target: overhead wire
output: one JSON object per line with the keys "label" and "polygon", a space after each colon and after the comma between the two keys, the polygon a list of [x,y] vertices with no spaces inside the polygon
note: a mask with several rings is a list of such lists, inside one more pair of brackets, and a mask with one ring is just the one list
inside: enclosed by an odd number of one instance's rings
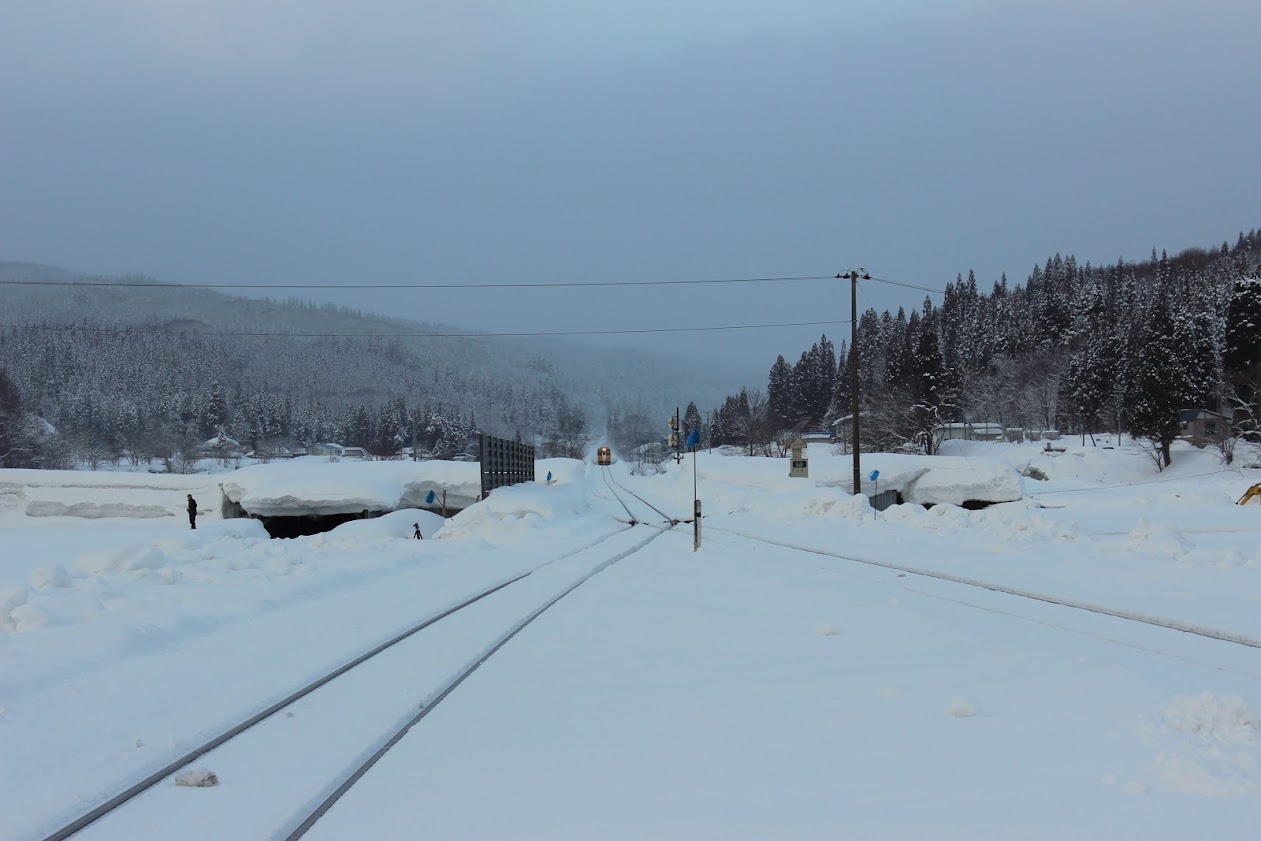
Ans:
{"label": "overhead wire", "polygon": [[69,286],[139,288],[236,289],[412,289],[583,288],[670,286],[681,285],[770,283],[834,279],[829,275],[804,275],[765,277],[679,279],[635,281],[569,281],[505,282],[427,283],[181,283],[138,280],[0,280],[0,285],[17,286]]}
{"label": "overhead wire", "polygon": [[[183,283],[143,280],[110,280],[0,279],[0,286],[109,287],[115,288],[212,289],[432,289],[582,288],[637,287],[729,284],[779,283],[836,279],[834,275],[795,275],[733,278],[700,278],[611,281],[512,281],[424,283],[408,282],[328,283]],[[943,295],[945,290],[892,279],[870,276],[863,279],[888,285]]]}
{"label": "overhead wire", "polygon": [[883,278],[871,277],[866,279],[885,284],[894,286],[923,291],[934,294],[944,295],[944,290],[932,288],[920,285]]}
{"label": "overhead wire", "polygon": [[[378,290],[509,289],[658,287],[663,286],[773,283],[834,280],[833,275],[785,275],[735,278],[704,278],[620,281],[569,281],[433,283],[181,283],[141,280],[108,280],[0,279],[0,286],[127,288],[141,289],[274,290]],[[236,331],[175,331],[77,326],[0,325],[3,329],[31,329],[55,331],[94,330],[99,332],[256,337],[317,338],[479,338],[551,337],[724,331],[845,325],[853,322],[849,320],[818,321],[663,328],[434,333],[327,333]],[[942,295],[941,290],[884,278],[866,277],[875,282]]]}
{"label": "overhead wire", "polygon": [[162,330],[116,327],[99,327],[87,325],[0,325],[0,329],[38,330],[54,332],[71,332],[80,331],[140,335],[211,336],[289,338],[491,338],[610,335],[722,331],[827,326],[850,323],[847,321],[818,321],[814,322],[799,322],[659,328],[583,330],[437,333],[317,333],[295,332],[229,331],[198,331]]}

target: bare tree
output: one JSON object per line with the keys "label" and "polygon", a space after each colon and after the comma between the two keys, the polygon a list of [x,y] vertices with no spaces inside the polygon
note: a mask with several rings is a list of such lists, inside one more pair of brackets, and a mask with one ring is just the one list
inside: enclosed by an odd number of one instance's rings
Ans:
{"label": "bare tree", "polygon": [[21,398],[16,386],[4,370],[0,368],[0,466],[9,467],[25,466],[31,461],[36,442],[30,418],[23,408]]}
{"label": "bare tree", "polygon": [[768,456],[772,455],[772,441],[778,421],[770,410],[769,403],[760,390],[747,393],[749,411],[736,418],[735,434],[747,449],[747,455],[752,456],[760,454]]}
{"label": "bare tree", "polygon": [[586,413],[582,406],[562,398],[557,412],[555,426],[547,442],[547,449],[551,456],[581,459],[590,438]]}

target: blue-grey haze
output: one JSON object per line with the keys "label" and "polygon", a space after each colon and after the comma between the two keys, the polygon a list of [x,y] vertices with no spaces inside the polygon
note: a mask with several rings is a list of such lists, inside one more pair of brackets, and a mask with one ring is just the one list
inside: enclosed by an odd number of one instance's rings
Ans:
{"label": "blue-grey haze", "polygon": [[[1243,0],[967,0],[943,2],[482,2],[118,2],[38,3],[0,1],[0,259],[36,261],[104,275],[136,272],[187,283],[317,283],[649,280],[831,274],[859,265],[882,277],[938,288],[973,268],[984,289],[1005,271],[1013,284],[1056,251],[1094,262],[1146,259],[1152,249],[1218,245],[1261,218],[1261,51],[1261,5]],[[777,285],[505,292],[344,291],[302,294],[387,314],[493,330],[556,330],[590,323],[618,329],[845,319],[849,295],[835,282]],[[824,331],[839,344],[849,328],[836,327],[657,336],[632,341],[745,362],[755,386],[779,352],[791,361]],[[917,307],[924,293],[869,284],[859,307]]]}

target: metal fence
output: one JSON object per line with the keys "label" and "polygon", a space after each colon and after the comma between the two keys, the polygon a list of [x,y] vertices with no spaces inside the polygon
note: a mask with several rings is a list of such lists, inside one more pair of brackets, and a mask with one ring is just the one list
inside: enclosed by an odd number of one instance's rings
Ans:
{"label": "metal fence", "polygon": [[875,494],[870,497],[870,505],[877,511],[883,511],[897,503],[898,490],[887,490]]}
{"label": "metal fence", "polygon": [[496,488],[535,480],[535,446],[482,434],[479,439],[481,486],[481,498],[485,498],[491,490]]}

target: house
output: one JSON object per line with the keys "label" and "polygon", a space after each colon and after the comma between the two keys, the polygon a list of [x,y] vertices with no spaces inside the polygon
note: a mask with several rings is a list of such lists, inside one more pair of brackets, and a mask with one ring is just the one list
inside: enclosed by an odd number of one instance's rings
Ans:
{"label": "house", "polygon": [[238,457],[242,455],[240,442],[221,432],[218,435],[198,445],[197,449],[204,456],[222,458]]}
{"label": "house", "polygon": [[1190,441],[1194,445],[1202,447],[1209,443],[1218,439],[1230,430],[1230,423],[1224,416],[1218,413],[1202,409],[1185,409],[1180,411],[1180,437]]}
{"label": "house", "polygon": [[[846,415],[835,419],[831,424],[832,434],[833,440],[848,440],[851,434],[853,423],[853,415]],[[859,418],[860,424],[867,422],[868,416],[865,412],[859,412]]]}
{"label": "house", "polygon": [[940,423],[933,429],[933,433],[938,441],[955,440],[984,441],[990,442],[1004,440],[1004,429],[1000,424],[988,422],[964,422]]}
{"label": "house", "polygon": [[326,456],[340,458],[353,458],[366,459],[370,456],[363,447],[346,446],[335,443],[321,443],[313,445],[308,449],[311,456]]}

